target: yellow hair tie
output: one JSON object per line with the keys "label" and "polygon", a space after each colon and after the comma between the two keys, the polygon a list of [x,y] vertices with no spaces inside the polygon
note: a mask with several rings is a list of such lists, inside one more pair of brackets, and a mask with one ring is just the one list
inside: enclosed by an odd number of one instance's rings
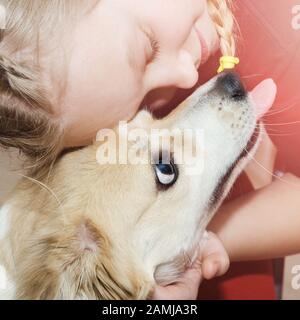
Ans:
{"label": "yellow hair tie", "polygon": [[239,64],[240,61],[239,58],[231,56],[222,56],[220,59],[220,66],[217,72],[220,73],[224,71],[226,69],[231,69],[235,68],[236,65]]}

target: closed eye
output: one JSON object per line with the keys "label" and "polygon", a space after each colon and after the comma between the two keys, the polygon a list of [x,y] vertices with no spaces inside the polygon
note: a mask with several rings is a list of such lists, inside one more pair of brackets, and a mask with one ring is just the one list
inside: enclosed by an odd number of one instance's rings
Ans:
{"label": "closed eye", "polygon": [[161,49],[159,44],[158,41],[153,38],[150,38],[150,41],[152,50],[152,54],[150,60],[150,62],[148,59],[148,63],[153,63],[158,57],[161,51],[159,50]]}
{"label": "closed eye", "polygon": [[147,60],[147,64],[153,63],[158,57],[161,51],[161,50],[160,46],[158,42],[155,38],[151,32],[151,34],[145,30],[143,30],[149,41],[151,48],[151,54],[149,58]]}

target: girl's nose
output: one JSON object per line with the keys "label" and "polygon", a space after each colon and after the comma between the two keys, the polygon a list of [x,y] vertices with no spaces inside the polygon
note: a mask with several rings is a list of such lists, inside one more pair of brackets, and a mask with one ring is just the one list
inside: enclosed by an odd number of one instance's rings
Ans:
{"label": "girl's nose", "polygon": [[175,85],[180,88],[184,89],[188,89],[193,87],[196,83],[198,79],[197,63],[189,52],[185,50],[181,50],[178,56],[177,63],[174,67],[177,74],[174,78],[176,81]]}
{"label": "girl's nose", "polygon": [[198,74],[195,61],[191,54],[186,50],[182,49],[177,53],[176,57],[174,57],[165,61],[161,61],[161,64],[156,66],[155,70],[152,70],[152,81],[148,84],[151,86],[146,89],[151,90],[163,87],[175,87],[184,89],[188,89],[193,87],[197,82],[198,78]]}

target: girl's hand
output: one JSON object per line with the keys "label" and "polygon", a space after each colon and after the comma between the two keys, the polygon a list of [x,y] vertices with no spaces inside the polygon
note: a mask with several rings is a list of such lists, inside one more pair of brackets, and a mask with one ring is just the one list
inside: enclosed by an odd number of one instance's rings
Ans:
{"label": "girl's hand", "polygon": [[228,271],[230,263],[229,257],[221,241],[217,236],[217,235],[211,232],[208,232],[208,239],[204,247],[202,255],[202,273],[204,279],[209,280],[215,277],[224,275]]}
{"label": "girl's hand", "polygon": [[188,268],[178,281],[174,284],[164,287],[157,285],[154,290],[154,293],[152,297],[153,300],[193,300],[197,299],[199,286],[203,278],[208,280],[221,275],[225,274],[229,267],[229,258],[221,242],[215,234],[209,231],[208,235],[208,239],[203,249],[202,253],[190,268]]}

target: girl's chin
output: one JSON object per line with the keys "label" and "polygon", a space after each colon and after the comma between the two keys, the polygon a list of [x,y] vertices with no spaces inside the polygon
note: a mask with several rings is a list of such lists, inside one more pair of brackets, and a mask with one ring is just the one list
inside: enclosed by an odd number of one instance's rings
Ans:
{"label": "girl's chin", "polygon": [[170,88],[163,88],[154,90],[149,93],[145,98],[143,102],[143,104],[147,106],[150,110],[155,110],[160,108],[164,106],[169,102],[170,102],[175,95],[177,90],[177,88],[172,87]]}

